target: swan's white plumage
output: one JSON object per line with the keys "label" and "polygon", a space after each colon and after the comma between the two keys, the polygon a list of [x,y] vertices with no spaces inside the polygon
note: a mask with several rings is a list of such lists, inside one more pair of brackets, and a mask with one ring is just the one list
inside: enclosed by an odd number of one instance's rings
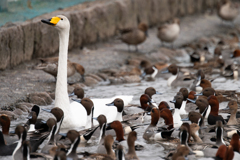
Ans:
{"label": "swan's white plumage", "polygon": [[70,104],[68,96],[67,87],[67,62],[68,48],[69,36],[70,24],[68,20],[65,16],[60,15],[56,17],[62,18],[55,26],[55,27],[58,31],[59,35],[59,42],[60,40],[59,47],[59,53],[58,70],[56,87],[55,96],[55,107],[58,107],[62,109],[64,113],[64,118],[62,123],[61,128],[78,128],[86,125],[87,118],[87,114],[86,110],[80,103],[74,102]]}
{"label": "swan's white plumage", "polygon": [[[101,114],[105,115],[107,119],[107,123],[109,123],[115,120],[123,121],[122,120],[122,114],[118,112],[117,111],[117,107],[113,106],[107,106],[105,105],[111,103],[117,98],[119,98],[123,100],[124,102],[124,106],[126,106],[132,101],[133,97],[134,96],[126,96],[122,95],[120,96],[116,96],[111,98],[99,99],[90,99],[93,101],[94,105],[94,116],[92,117],[97,117]],[[98,122],[96,121],[94,121],[94,124],[98,124]]]}

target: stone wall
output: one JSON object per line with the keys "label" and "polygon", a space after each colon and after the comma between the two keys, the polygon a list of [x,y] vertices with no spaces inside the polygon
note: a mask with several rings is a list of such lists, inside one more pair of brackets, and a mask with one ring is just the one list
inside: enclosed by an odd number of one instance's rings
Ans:
{"label": "stone wall", "polygon": [[183,16],[197,13],[201,13],[210,8],[211,9],[216,8],[217,4],[219,0],[96,0],[98,1],[78,5],[68,8],[40,16],[22,23],[16,24],[6,25],[0,28],[0,69],[2,70],[16,66],[22,62],[36,58],[49,56],[58,52],[58,47],[59,39],[56,30],[52,27],[41,23],[40,20],[44,18],[49,18],[59,14],[63,14],[69,18],[71,25],[69,45],[69,49],[82,46],[86,44],[94,43],[99,40],[104,40],[116,35],[118,27],[119,28],[136,26],[138,22],[145,22],[150,26],[156,26],[160,23],[175,17]]}

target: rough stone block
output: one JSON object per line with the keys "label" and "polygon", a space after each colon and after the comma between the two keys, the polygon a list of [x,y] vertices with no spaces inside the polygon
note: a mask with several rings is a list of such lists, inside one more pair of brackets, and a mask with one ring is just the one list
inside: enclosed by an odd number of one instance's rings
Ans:
{"label": "rough stone block", "polygon": [[32,59],[32,56],[34,48],[34,32],[33,30],[31,21],[27,21],[29,22],[25,22],[21,24],[21,25],[23,32],[23,61],[30,60]]}
{"label": "rough stone block", "polygon": [[4,70],[8,66],[10,65],[10,58],[11,54],[10,56],[9,40],[9,31],[8,33],[7,29],[2,29],[1,27],[0,32],[0,70]]}
{"label": "rough stone block", "polygon": [[22,28],[19,26],[13,26],[8,28],[9,36],[9,45],[11,57],[10,61],[10,65],[11,67],[15,66],[19,64],[23,61],[24,55],[23,56],[24,37]]}
{"label": "rough stone block", "polygon": [[43,25],[39,18],[32,23],[34,30],[34,49],[33,58],[46,57],[55,53],[56,53],[59,47],[59,40],[57,31],[51,26],[44,24]]}
{"label": "rough stone block", "polygon": [[29,102],[32,103],[39,105],[50,105],[52,102],[53,101],[49,94],[45,92],[41,92],[37,93],[33,93],[29,94],[28,99]]}

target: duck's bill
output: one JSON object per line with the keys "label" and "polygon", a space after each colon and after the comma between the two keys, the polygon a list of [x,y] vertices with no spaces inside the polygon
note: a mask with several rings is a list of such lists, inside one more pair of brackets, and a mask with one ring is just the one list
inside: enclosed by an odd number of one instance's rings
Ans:
{"label": "duck's bill", "polygon": [[141,75],[142,79],[143,78],[147,75],[146,74],[144,71]]}
{"label": "duck's bill", "polygon": [[202,93],[198,93],[200,94],[196,94],[193,96],[200,96],[204,94]]}
{"label": "duck's bill", "polygon": [[114,102],[111,103],[105,105],[109,106],[114,106]]}
{"label": "duck's bill", "polygon": [[163,73],[169,73],[169,70],[167,69],[163,71],[161,73],[165,74]]}
{"label": "duck's bill", "polygon": [[196,100],[194,100],[187,98],[187,100],[193,103],[196,103]]}
{"label": "duck's bill", "polygon": [[32,117],[33,113],[31,111],[27,117],[27,119],[32,119]]}
{"label": "duck's bill", "polygon": [[186,119],[181,119],[181,121],[189,121],[189,118],[184,118]]}
{"label": "duck's bill", "polygon": [[43,109],[42,107],[42,110],[47,112],[51,113],[51,110],[49,109]]}
{"label": "duck's bill", "polygon": [[96,119],[98,118],[94,117],[91,119],[98,120]]}
{"label": "duck's bill", "polygon": [[81,103],[81,99],[72,99],[72,100],[77,102],[80,103]]}
{"label": "duck's bill", "polygon": [[172,103],[176,103],[176,102],[175,98],[174,100],[169,101]]}
{"label": "duck's bill", "polygon": [[156,92],[157,95],[161,95],[164,94],[157,91]]}
{"label": "duck's bill", "polygon": [[71,97],[75,95],[75,93],[73,92],[71,93],[67,96]]}

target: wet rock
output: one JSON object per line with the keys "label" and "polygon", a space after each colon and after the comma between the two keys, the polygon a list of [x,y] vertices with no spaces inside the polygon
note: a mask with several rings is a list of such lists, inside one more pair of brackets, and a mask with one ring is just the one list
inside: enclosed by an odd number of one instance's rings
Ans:
{"label": "wet rock", "polygon": [[21,25],[23,32],[23,42],[24,40],[23,46],[23,50],[24,52],[23,57],[23,61],[30,60],[31,60],[33,52],[34,46],[34,28],[33,30],[31,22],[27,21],[29,22],[23,22]]}
{"label": "wet rock", "polygon": [[111,84],[115,84],[130,83],[136,83],[141,81],[141,80],[140,76],[136,75],[126,75],[128,76],[120,77],[109,77],[109,80]]}
{"label": "wet rock", "polygon": [[33,103],[21,102],[19,103],[18,103],[14,106],[17,108],[21,108],[19,107],[24,106],[31,109],[34,105]]}
{"label": "wet rock", "polygon": [[[40,19],[35,18],[37,19],[33,19],[32,26],[34,29],[34,52],[32,57],[34,58],[41,57],[45,57],[53,54],[56,53],[59,47],[59,38],[54,38],[58,35],[57,30],[52,27],[50,27],[47,25],[43,24],[40,20]],[[44,16],[46,17],[41,17],[44,18],[49,18],[49,15]]]}
{"label": "wet rock", "polygon": [[53,101],[49,94],[45,92],[41,92],[37,93],[32,93],[28,95],[28,99],[30,103],[33,103],[39,105],[50,105],[52,102]]}
{"label": "wet rock", "polygon": [[24,105],[16,105],[15,107],[18,109],[22,110],[24,112],[30,112],[31,108],[28,108],[28,106],[23,104]]}
{"label": "wet rock", "polygon": [[141,61],[140,59],[130,59],[127,61],[127,65],[131,65],[136,66],[136,67],[140,65]]}
{"label": "wet rock", "polygon": [[125,76],[124,78],[124,82],[127,83],[136,83],[141,81],[141,79],[139,75],[128,75],[130,76]]}
{"label": "wet rock", "polygon": [[48,93],[50,97],[54,100],[55,100],[55,92],[51,92],[53,93]]}
{"label": "wet rock", "polygon": [[102,78],[95,74],[88,74],[87,76],[91,77],[95,79],[100,82],[104,80]]}
{"label": "wet rock", "polygon": [[0,32],[0,70],[4,69],[8,66],[10,65],[10,52],[11,52],[8,43],[9,45],[9,34],[8,36],[9,32],[8,34],[7,29],[2,29],[1,27]]}
{"label": "wet rock", "polygon": [[101,73],[97,73],[98,76],[105,81],[109,80],[108,79],[108,78],[107,74]]}
{"label": "wet rock", "polygon": [[17,108],[13,111],[14,114],[19,115],[19,116],[23,114],[23,111],[21,109]]}
{"label": "wet rock", "polygon": [[87,86],[93,86],[98,84],[99,82],[95,79],[93,77],[88,76],[84,78],[86,79],[85,80],[84,84]]}
{"label": "wet rock", "polygon": [[0,113],[1,114],[5,114],[11,119],[9,120],[14,120],[18,118],[20,116],[18,115],[17,115],[12,111],[1,110]]}

